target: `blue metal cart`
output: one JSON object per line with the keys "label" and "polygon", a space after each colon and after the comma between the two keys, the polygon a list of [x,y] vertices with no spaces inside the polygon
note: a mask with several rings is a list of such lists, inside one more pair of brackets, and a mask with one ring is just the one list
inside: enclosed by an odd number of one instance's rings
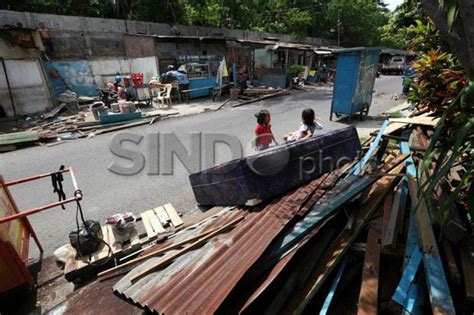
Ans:
{"label": "blue metal cart", "polygon": [[380,48],[366,48],[362,47],[358,48],[341,49],[333,51],[337,56],[336,74],[333,92],[333,96],[331,108],[330,121],[334,113],[338,118],[342,115],[349,115],[349,118],[356,113],[360,112],[360,119],[363,120],[367,117],[371,103],[380,52]]}

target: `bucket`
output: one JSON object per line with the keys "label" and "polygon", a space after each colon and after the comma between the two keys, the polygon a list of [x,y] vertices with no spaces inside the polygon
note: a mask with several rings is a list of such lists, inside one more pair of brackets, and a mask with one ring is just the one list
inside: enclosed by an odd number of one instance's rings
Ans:
{"label": "bucket", "polygon": [[233,100],[237,100],[238,98],[239,92],[240,94],[240,89],[238,88],[231,88],[230,91],[230,99]]}
{"label": "bucket", "polygon": [[128,113],[130,112],[130,108],[128,104],[124,103],[120,103],[119,106],[120,108],[120,112],[123,113]]}
{"label": "bucket", "polygon": [[111,109],[113,113],[118,113],[120,112],[120,108],[119,103],[112,103],[111,105]]}
{"label": "bucket", "polygon": [[127,106],[128,105],[130,113],[131,112],[135,112],[136,110],[136,106],[134,102],[130,101],[126,102]]}
{"label": "bucket", "polygon": [[108,115],[109,111],[107,107],[106,106],[102,106],[104,107],[101,107],[97,109],[98,116],[99,118],[97,119],[100,119],[100,116],[104,116]]}
{"label": "bucket", "polygon": [[92,113],[94,117],[95,120],[100,120],[99,115],[107,115],[108,113],[108,109],[104,104],[103,102],[96,102],[91,105],[90,105],[89,109]]}

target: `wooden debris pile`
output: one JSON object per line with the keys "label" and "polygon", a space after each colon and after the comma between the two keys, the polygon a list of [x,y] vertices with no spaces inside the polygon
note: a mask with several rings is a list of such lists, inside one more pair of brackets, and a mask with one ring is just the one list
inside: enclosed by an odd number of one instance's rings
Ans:
{"label": "wooden debris pile", "polygon": [[66,245],[68,252],[68,257],[65,263],[64,274],[67,280],[72,281],[77,281],[82,278],[88,278],[102,268],[105,268],[110,261],[123,261],[140,253],[147,247],[164,241],[175,230],[184,223],[171,203],[159,207],[141,212],[136,218],[136,226],[131,233],[124,235],[111,225],[106,224],[101,227],[101,234],[103,242],[95,253],[85,256],[80,256],[72,246]]}
{"label": "wooden debris pile", "polygon": [[232,107],[236,107],[267,99],[271,98],[290,94],[290,91],[285,89],[261,88],[249,88],[242,91],[242,92],[239,96],[239,102],[231,105]]}
{"label": "wooden debris pile", "polygon": [[69,140],[76,140],[82,138],[89,138],[101,134],[147,124],[152,124],[161,119],[170,116],[177,115],[179,112],[172,112],[164,115],[159,113],[142,113],[142,118],[131,121],[123,121],[112,123],[103,124],[99,121],[93,119],[91,112],[81,112],[74,115],[52,116],[47,119],[41,118],[24,126],[23,131],[20,131],[12,133],[0,134],[0,152],[11,151],[16,149],[21,146],[37,145],[55,146],[63,143]]}
{"label": "wooden debris pile", "polygon": [[[473,220],[464,204],[452,210],[445,226],[433,220],[439,207],[464,176],[462,166],[457,165],[449,179],[445,178],[429,196],[420,192],[423,180],[418,169],[434,123],[414,118],[410,120],[385,122],[380,131],[363,144],[365,150],[360,159],[333,171],[266,204],[251,208],[211,209],[208,215],[183,228],[165,241],[146,250],[143,255],[99,274],[99,280],[89,285],[90,291],[107,283],[114,292],[130,303],[153,312],[168,314],[253,313],[286,314],[321,314],[434,313],[439,314],[472,313],[474,302],[474,255]],[[99,305],[94,305],[94,311],[103,311]],[[111,294],[110,299],[119,299]]]}

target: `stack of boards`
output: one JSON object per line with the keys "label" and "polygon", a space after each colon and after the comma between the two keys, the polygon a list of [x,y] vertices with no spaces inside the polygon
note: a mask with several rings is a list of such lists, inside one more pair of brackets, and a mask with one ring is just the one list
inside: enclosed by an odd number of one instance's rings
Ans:
{"label": "stack of boards", "polygon": [[[144,246],[148,246],[150,242],[154,241],[158,235],[170,231],[184,223],[171,203],[159,207],[141,212],[136,221],[137,226],[128,239],[123,239],[123,237],[117,233],[116,229],[112,226],[107,224],[101,227],[102,238],[106,243],[110,245],[112,253],[110,253],[109,247],[102,243],[99,248],[95,253],[83,257],[79,257],[76,251],[72,246],[68,245],[68,258],[65,265],[64,273],[67,280],[73,281],[83,275],[87,275],[93,268],[108,261],[111,254],[113,259],[123,257],[141,249]],[[139,222],[142,222],[146,233],[138,234]]]}

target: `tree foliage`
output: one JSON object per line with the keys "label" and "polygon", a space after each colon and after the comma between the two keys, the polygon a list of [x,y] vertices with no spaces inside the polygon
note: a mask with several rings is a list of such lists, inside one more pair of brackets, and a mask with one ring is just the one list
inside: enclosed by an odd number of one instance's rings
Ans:
{"label": "tree foliage", "polygon": [[[474,8],[469,0],[421,0],[423,7],[436,26],[435,30],[431,24],[418,23],[418,34],[421,38],[414,38],[413,45],[425,52],[415,66],[418,76],[418,82],[409,97],[438,114],[441,118],[431,138],[425,153],[421,169],[422,174],[427,179],[422,188],[425,195],[429,197],[442,179],[448,177],[454,165],[463,165],[465,170],[461,183],[454,187],[446,201],[437,213],[436,218],[446,223],[456,202],[469,210],[471,218],[474,218],[474,195],[472,191],[472,182],[474,177],[474,31],[471,26],[474,18]],[[442,49],[451,51],[453,53],[441,52]],[[425,51],[438,47],[436,51]]]}
{"label": "tree foliage", "polygon": [[336,40],[339,28],[341,45],[346,46],[375,46],[381,44],[382,27],[389,21],[390,13],[381,1],[370,0],[215,0],[60,0],[7,0],[1,3],[0,8],[21,11],[111,18],[128,19],[175,24],[220,27],[290,34],[300,37],[307,36],[321,37]]}
{"label": "tree foliage", "polygon": [[411,0],[407,0],[399,6],[396,9],[390,16],[388,23],[382,26],[380,30],[381,34],[381,41],[384,47],[399,48],[406,49],[416,32],[417,23],[422,23],[423,25],[429,21],[419,1]]}

